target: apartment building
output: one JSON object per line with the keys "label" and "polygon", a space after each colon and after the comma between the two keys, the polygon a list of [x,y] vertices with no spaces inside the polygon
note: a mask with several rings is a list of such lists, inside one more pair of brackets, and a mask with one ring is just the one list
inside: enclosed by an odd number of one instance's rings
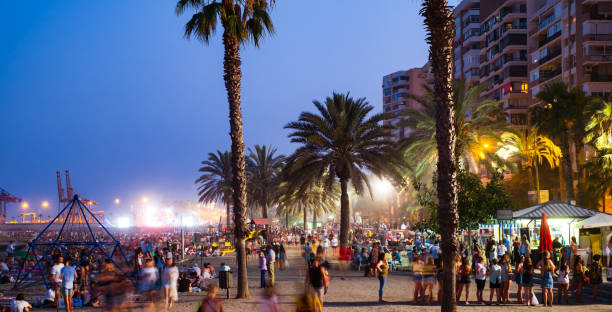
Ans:
{"label": "apartment building", "polygon": [[508,116],[508,120],[511,125],[519,128],[527,126],[528,122],[527,110],[529,106],[528,50],[527,45],[527,9],[526,0],[492,0],[480,2],[480,26],[481,40],[480,61],[481,62],[479,83],[487,88],[480,96],[501,101],[504,109]]}
{"label": "apartment building", "polygon": [[[388,125],[390,124],[395,125],[401,120],[400,111],[407,108],[418,109],[421,105],[416,101],[408,97],[409,94],[420,96],[424,94],[425,88],[422,86],[426,84],[431,85],[431,74],[429,68],[429,64],[424,65],[426,66],[414,68],[408,70],[398,71],[383,77],[383,81],[382,85],[383,91],[383,111],[386,113],[392,113],[397,117],[385,121],[384,124]],[[396,140],[406,137],[409,130],[404,128],[394,129],[394,136]]]}
{"label": "apartment building", "polygon": [[480,0],[464,0],[454,9],[456,31],[453,43],[454,51],[454,77],[457,79],[464,78],[468,84],[478,84],[480,77],[480,53],[481,49],[480,30]]}
{"label": "apartment building", "polygon": [[598,0],[529,0],[528,5],[529,50],[530,58],[530,84],[532,104],[537,104],[536,94],[547,84],[558,81],[562,81],[570,86],[576,86],[582,89],[586,94],[610,98],[612,93],[612,1]]}

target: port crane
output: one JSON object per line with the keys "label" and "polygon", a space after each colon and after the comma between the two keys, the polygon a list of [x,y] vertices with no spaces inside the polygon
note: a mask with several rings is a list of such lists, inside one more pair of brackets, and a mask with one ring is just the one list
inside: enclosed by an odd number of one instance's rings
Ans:
{"label": "port crane", "polygon": [[[69,170],[65,170],[66,189],[63,188],[62,182],[61,175],[60,171],[56,171],[57,182],[58,192],[58,214],[65,206],[72,201],[75,194],[75,191],[72,186],[71,183]],[[88,206],[88,207],[94,215],[102,221],[104,216],[104,211],[99,210],[94,212],[93,206],[97,205],[99,203],[94,200],[90,200],[80,196],[82,203]],[[72,220],[72,222],[83,222],[83,220]],[[76,217],[76,215],[71,215],[71,217]]]}
{"label": "port crane", "polygon": [[18,203],[22,201],[22,199],[15,196],[9,193],[9,192],[2,188],[0,188],[0,223],[6,223],[7,204],[10,203]]}

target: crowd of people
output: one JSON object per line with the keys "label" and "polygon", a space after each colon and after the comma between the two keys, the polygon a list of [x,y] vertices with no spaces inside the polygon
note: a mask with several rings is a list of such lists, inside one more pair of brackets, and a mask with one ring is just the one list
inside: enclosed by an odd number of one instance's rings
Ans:
{"label": "crowd of people", "polygon": [[[14,242],[10,242],[6,250],[7,257],[0,259],[0,280],[14,282],[15,268],[25,268],[28,273],[21,278],[33,279],[39,263],[43,269],[48,287],[44,295],[28,303],[21,294],[14,299],[15,311],[27,311],[31,306],[63,308],[68,312],[79,306],[104,307],[111,310],[137,304],[151,311],[170,310],[181,292],[206,292],[200,311],[221,311],[223,306],[216,297],[219,272],[231,271],[230,267],[222,263],[217,270],[209,263],[191,261],[189,266],[176,264],[183,255],[195,255],[202,258],[221,255],[225,241],[224,232],[212,231],[203,235],[197,243],[190,240],[182,246],[179,232],[141,233],[115,233],[121,242],[122,252],[92,252],[86,247],[70,246],[52,250],[36,261],[31,257],[17,258],[13,256],[17,249]],[[414,289],[412,299],[415,304],[429,305],[443,297],[443,263],[439,237],[422,233],[405,235],[382,228],[368,229],[356,226],[350,232],[351,249],[340,248],[337,228],[322,228],[317,231],[305,231],[299,228],[286,229],[270,228],[249,238],[246,245],[249,259],[255,262],[260,271],[259,287],[263,289],[263,296],[257,300],[260,306],[279,306],[275,292],[276,272],[284,270],[289,266],[286,248],[298,247],[305,262],[295,264],[304,277],[305,292],[297,301],[297,309],[322,309],[330,284],[330,271],[334,265],[338,265],[340,278],[344,279],[347,269],[362,271],[364,276],[378,279],[378,302],[384,302],[385,288],[391,272],[401,270],[411,272]],[[465,304],[477,304],[498,305],[511,303],[511,285],[516,282],[517,291],[512,301],[529,305],[539,304],[533,287],[538,282],[542,292],[540,296],[543,305],[550,306],[555,302],[569,304],[568,293],[573,292],[576,303],[582,302],[582,288],[589,283],[594,303],[598,301],[598,287],[603,281],[600,255],[593,255],[587,265],[578,253],[575,237],[565,246],[555,239],[552,250],[536,255],[528,238],[503,236],[499,241],[491,237],[485,241],[475,238],[469,243],[461,243],[456,261],[456,300]],[[470,293],[475,290],[476,302],[469,302]],[[68,233],[74,239],[79,239],[78,233]]]}

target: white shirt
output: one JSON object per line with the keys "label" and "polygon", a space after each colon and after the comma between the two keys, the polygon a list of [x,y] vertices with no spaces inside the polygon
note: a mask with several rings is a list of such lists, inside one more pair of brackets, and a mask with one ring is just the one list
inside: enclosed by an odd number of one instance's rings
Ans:
{"label": "white shirt", "polygon": [[482,264],[477,262],[476,267],[475,279],[480,280],[485,280],[486,278],[486,269],[485,265]]}
{"label": "white shirt", "polygon": [[11,304],[11,312],[22,312],[27,308],[30,306],[28,302],[24,300],[13,300]]}
{"label": "white shirt", "polygon": [[338,239],[337,239],[334,237],[331,241],[333,247],[337,247],[338,245]]}
{"label": "white shirt", "polygon": [[54,281],[57,283],[61,283],[62,281],[62,279],[60,277],[61,273],[61,269],[64,268],[64,264],[62,263],[53,265],[51,271],[51,275],[55,276],[54,277]]}
{"label": "white shirt", "polygon": [[499,257],[501,257],[506,254],[507,249],[506,251],[506,246],[503,244],[501,244],[497,246],[497,253]]}

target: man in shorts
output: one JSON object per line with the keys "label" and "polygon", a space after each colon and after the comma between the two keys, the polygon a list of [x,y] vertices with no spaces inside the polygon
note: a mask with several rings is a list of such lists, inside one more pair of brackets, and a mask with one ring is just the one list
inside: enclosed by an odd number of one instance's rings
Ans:
{"label": "man in shorts", "polygon": [[66,312],[71,312],[72,310],[73,301],[72,300],[74,288],[74,284],[77,274],[76,269],[70,265],[70,260],[66,259],[64,266],[61,270],[61,280],[62,284],[61,292],[64,299],[65,306],[66,308]]}
{"label": "man in shorts", "polygon": [[61,297],[61,285],[62,281],[61,274],[61,270],[64,268],[63,257],[60,255],[56,257],[55,262],[51,269],[50,276],[50,281],[52,290],[56,293],[54,298],[55,302],[56,310],[59,311],[59,301]]}

